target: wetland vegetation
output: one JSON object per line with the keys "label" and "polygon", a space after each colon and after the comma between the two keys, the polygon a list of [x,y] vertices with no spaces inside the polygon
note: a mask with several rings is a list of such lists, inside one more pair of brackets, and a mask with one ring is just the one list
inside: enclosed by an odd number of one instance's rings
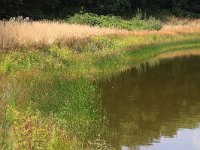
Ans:
{"label": "wetland vegetation", "polygon": [[[80,12],[63,20],[50,21],[44,20],[37,20],[33,21],[19,17],[0,21],[0,149],[4,150],[19,149],[50,149],[54,150],[73,149],[123,149],[123,147],[133,149],[148,149],[148,145],[152,146],[157,142],[162,144],[162,138],[168,137],[172,138],[182,129],[198,129],[200,120],[199,113],[199,71],[199,57],[195,56],[200,54],[200,21],[196,19],[180,19],[171,17],[169,22],[164,22],[152,17],[147,16],[139,10],[136,14],[132,15],[132,19],[100,13],[96,14]],[[170,59],[172,58],[186,55],[191,57]],[[5,16],[1,11],[0,17]],[[18,8],[25,4],[20,4]],[[12,15],[11,11],[8,16]]]}

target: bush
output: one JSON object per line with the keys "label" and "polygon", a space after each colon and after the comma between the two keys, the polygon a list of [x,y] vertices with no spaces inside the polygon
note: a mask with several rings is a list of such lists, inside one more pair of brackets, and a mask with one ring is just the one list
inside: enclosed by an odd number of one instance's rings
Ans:
{"label": "bush", "polygon": [[161,21],[151,17],[148,19],[142,19],[142,14],[138,14],[130,20],[125,20],[120,17],[116,16],[104,16],[102,15],[98,16],[97,14],[89,13],[85,13],[83,14],[76,14],[68,19],[68,21],[69,23],[82,24],[94,26],[105,27],[116,28],[130,30],[130,31],[137,30],[159,30],[162,28]]}
{"label": "bush", "polygon": [[101,24],[99,17],[98,19],[98,15],[91,13],[87,13],[83,14],[76,14],[72,17],[67,20],[71,23],[82,24],[92,25],[92,26],[96,25],[100,25],[100,22]]}

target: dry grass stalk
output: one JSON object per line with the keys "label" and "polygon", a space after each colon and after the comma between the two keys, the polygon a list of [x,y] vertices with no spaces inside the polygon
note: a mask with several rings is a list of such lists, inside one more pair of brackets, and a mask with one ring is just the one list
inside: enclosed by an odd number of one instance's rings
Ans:
{"label": "dry grass stalk", "polygon": [[179,32],[184,33],[200,33],[200,19],[196,19],[184,18],[179,18],[171,16],[172,17],[169,17],[165,23],[165,24],[161,31],[161,32],[165,33],[164,32],[171,34],[169,33],[175,33]]}
{"label": "dry grass stalk", "polygon": [[122,30],[103,28],[86,26],[82,25],[76,25],[64,23],[50,22],[43,21],[39,22],[24,22],[20,23],[13,21],[9,21],[5,22],[5,26],[3,21],[0,21],[0,45],[1,45],[3,49],[18,46],[34,45],[39,44],[49,45],[61,40],[65,41],[69,39],[75,39],[86,38],[91,36],[100,35],[115,34],[124,32],[128,32]]}
{"label": "dry grass stalk", "polygon": [[[158,31],[137,31],[131,32],[124,30],[105,28],[96,27],[92,27],[84,25],[77,25],[64,23],[54,22],[43,21],[33,22],[26,22],[6,21],[0,21],[0,49],[11,49],[21,47],[29,47],[43,45],[47,46],[53,44],[60,43],[64,43],[71,40],[76,39],[84,39],[93,36],[109,35],[113,34],[122,35],[137,35],[141,36],[151,34],[162,34],[160,35],[166,34],[187,33],[200,33],[200,20],[193,20],[187,23],[172,24],[168,23],[164,26],[162,30]],[[185,20],[181,22],[186,22]]]}

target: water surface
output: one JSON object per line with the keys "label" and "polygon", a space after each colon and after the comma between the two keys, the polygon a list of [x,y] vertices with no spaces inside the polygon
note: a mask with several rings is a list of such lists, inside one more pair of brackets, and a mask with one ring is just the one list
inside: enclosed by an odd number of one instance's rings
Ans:
{"label": "water surface", "polygon": [[109,79],[100,82],[100,86],[102,106],[109,122],[108,128],[109,134],[107,138],[109,143],[117,149],[149,150],[200,150],[200,57],[195,56],[191,57],[188,57],[164,60],[154,67],[151,67],[143,64],[142,71],[138,71],[134,68]]}

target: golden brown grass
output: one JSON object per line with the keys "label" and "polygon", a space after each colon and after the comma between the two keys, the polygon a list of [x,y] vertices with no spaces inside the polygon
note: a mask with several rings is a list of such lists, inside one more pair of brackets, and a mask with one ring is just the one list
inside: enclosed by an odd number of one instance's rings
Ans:
{"label": "golden brown grass", "polygon": [[190,24],[195,25],[199,25],[200,21],[200,19],[185,18],[180,18],[173,16],[171,16],[167,18],[166,19],[164,23],[170,25],[168,24],[173,25],[189,25],[187,24],[192,25]]}
{"label": "golden brown grass", "polygon": [[64,23],[52,22],[40,21],[42,22],[24,22],[20,23],[13,21],[11,21],[5,22],[5,26],[3,21],[0,21],[0,44],[3,49],[6,48],[11,48],[17,46],[23,46],[32,45],[43,44],[48,45],[53,44],[60,41],[65,41],[71,39],[75,39],[86,38],[92,36],[97,36],[111,34],[118,34],[126,32],[128,31],[113,29],[96,27],[92,27],[84,25],[77,25]]}
{"label": "golden brown grass", "polygon": [[193,20],[191,19],[178,19],[175,21],[170,21],[166,23],[161,31],[176,32],[183,32],[185,33],[198,32],[199,34],[200,30],[200,19]]}
{"label": "golden brown grass", "polygon": [[0,21],[0,49],[7,49],[7,50],[21,47],[46,46],[59,43],[64,43],[71,40],[78,39],[84,39],[92,36],[113,35],[113,34],[120,35],[136,35],[141,36],[151,34],[165,35],[165,34],[188,33],[200,33],[200,20],[188,20],[181,19],[183,20],[174,19],[174,21],[170,21],[165,24],[163,28],[159,31],[129,31],[117,29],[104,28],[96,27],[92,27],[84,25],[77,25],[64,23],[54,22],[43,21],[31,22],[21,22],[21,23],[13,21],[5,21],[7,22]]}

